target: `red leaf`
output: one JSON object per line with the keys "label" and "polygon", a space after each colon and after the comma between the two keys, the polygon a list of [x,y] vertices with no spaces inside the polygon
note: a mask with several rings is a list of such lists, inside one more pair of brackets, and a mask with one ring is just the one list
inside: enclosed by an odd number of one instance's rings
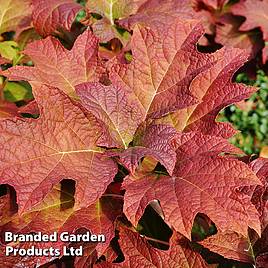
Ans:
{"label": "red leaf", "polygon": [[8,102],[3,100],[0,100],[0,119],[10,118],[15,117],[20,117],[19,113],[18,112],[18,107],[13,103]]}
{"label": "red leaf", "polygon": [[146,26],[158,28],[164,28],[170,23],[174,23],[174,20],[179,18],[184,20],[190,19],[197,18],[196,14],[193,11],[191,4],[191,0],[178,1],[168,0],[148,0],[142,5],[141,5],[135,14],[127,18],[123,19],[118,22],[122,27],[127,29],[132,30],[136,24],[144,25]]}
{"label": "red leaf", "polygon": [[69,31],[77,14],[83,7],[76,3],[72,0],[32,0],[33,8],[32,17],[34,26],[36,30],[40,35],[45,37],[54,33],[57,29],[61,27]]}
{"label": "red leaf", "polygon": [[[84,249],[84,254],[91,253],[88,251],[96,251],[96,256],[101,255],[105,252],[111,240],[114,236],[114,222],[121,213],[121,208],[122,204],[121,200],[116,200],[109,197],[103,197],[95,203],[88,207],[76,211],[72,208],[62,209],[61,205],[64,204],[66,205],[71,199],[66,198],[62,201],[60,189],[54,188],[41,203],[30,211],[22,215],[13,215],[9,217],[2,217],[0,231],[3,233],[8,231],[14,234],[25,234],[32,232],[45,234],[49,235],[56,232],[59,237],[62,232],[68,232],[69,234],[80,233],[78,229],[85,228],[93,234],[97,235],[104,234],[106,239],[104,243],[80,242]],[[19,247],[29,247],[33,244],[37,248],[43,249],[51,247],[60,249],[64,246],[68,246],[71,242],[63,242],[59,238],[57,242],[38,243],[19,243]],[[29,255],[27,259],[34,260],[40,264],[50,261],[46,258],[31,257]],[[26,265],[28,260],[22,258],[17,260],[17,264]],[[4,256],[4,260],[7,264],[13,256]]]}
{"label": "red leaf", "polygon": [[234,146],[225,140],[219,137],[205,135],[201,135],[195,132],[190,132],[186,134],[180,134],[182,133],[176,135],[176,140],[173,141],[175,147],[177,145],[177,160],[182,160],[186,158],[192,157],[203,156],[215,156],[220,154],[224,152],[224,153],[239,154],[243,154],[243,152],[238,148]]}
{"label": "red leaf", "polygon": [[19,113],[27,113],[31,114],[36,115],[40,113],[38,107],[38,105],[35,100],[34,100],[30,102],[24,106],[20,107],[18,110]]}
{"label": "red leaf", "polygon": [[251,189],[252,197],[251,195],[252,202],[255,206],[259,213],[262,227],[263,232],[264,231],[268,224],[268,204],[267,200],[268,190],[268,159],[263,158],[259,158],[249,164],[252,169],[256,174],[262,183],[264,185],[253,187],[255,188]]}
{"label": "red leaf", "polygon": [[97,81],[99,77],[99,66],[97,54],[98,52],[98,41],[89,29],[77,38],[77,39],[71,51],[64,48],[62,44],[58,40],[53,37],[48,37],[42,40],[33,42],[28,45],[24,52],[26,55],[30,56],[35,65],[34,67],[20,66],[12,67],[1,73],[6,76],[11,80],[25,80],[31,82],[38,82],[57,87],[66,93],[73,97],[76,97],[74,86],[84,82],[93,81]]}
{"label": "red leaf", "polygon": [[121,248],[124,253],[125,259],[121,266],[126,267],[131,267],[135,268],[142,267],[171,267],[186,268],[190,267],[207,268],[208,266],[199,253],[193,251],[188,241],[179,234],[174,234],[171,240],[171,244],[169,250],[165,251],[154,248],[141,236],[137,233],[125,228],[121,227],[120,230],[120,238],[119,243]]}
{"label": "red leaf", "polygon": [[241,25],[241,20],[237,18],[237,17],[230,13],[227,13],[219,19],[219,23],[216,27],[216,35],[215,40],[216,42],[228,47],[233,47],[250,50],[251,47],[252,52],[252,56],[255,56],[258,51],[262,48],[261,41],[262,40],[258,40],[258,36],[253,35],[247,32],[238,31]]}
{"label": "red leaf", "polygon": [[[210,137],[207,141],[209,145],[201,147],[204,151],[195,151],[194,147],[187,148],[182,145],[185,149],[178,149],[177,161],[173,176],[169,177],[155,173],[143,173],[141,171],[132,176],[128,176],[122,185],[126,190],[124,206],[124,212],[130,221],[136,226],[144,211],[149,202],[156,199],[159,200],[167,223],[175,228],[175,230],[190,238],[193,221],[197,213],[205,213],[217,226],[220,231],[230,230],[235,231],[245,236],[247,235],[248,225],[260,234],[260,226],[257,211],[250,201],[250,197],[239,192],[237,188],[241,186],[260,184],[258,179],[245,164],[234,159],[217,156],[219,152],[209,153],[209,148],[215,145],[229,150],[228,146],[224,146],[216,140]],[[198,135],[202,141],[202,135]],[[204,153],[207,148],[208,152]]]}
{"label": "red leaf", "polygon": [[114,64],[111,68],[110,78],[115,85],[119,85],[133,96],[143,107],[143,117],[159,117],[164,115],[197,103],[197,98],[191,92],[189,88],[191,82],[198,74],[207,69],[214,64],[215,57],[211,55],[199,53],[196,49],[196,43],[202,34],[202,28],[200,24],[194,21],[189,21],[185,22],[176,20],[173,24],[164,28],[152,30],[148,28],[136,27],[133,34],[132,41],[132,49],[133,59],[130,64]]}
{"label": "red leaf", "polygon": [[214,56],[217,60],[214,64],[196,76],[191,83],[189,91],[195,96],[202,100],[200,103],[188,108],[177,111],[156,122],[166,123],[171,125],[180,131],[196,131],[208,135],[221,136],[225,138],[229,138],[236,133],[229,123],[214,122],[221,109],[233,103],[238,102],[250,96],[257,89],[255,88],[232,82],[232,78],[235,72],[248,58],[248,53],[239,49],[223,49],[216,52]]}
{"label": "red leaf", "polygon": [[233,14],[246,17],[246,21],[244,22],[240,28],[241,31],[247,31],[255,28],[260,27],[263,32],[263,36],[265,40],[268,40],[268,26],[267,28],[268,22],[267,14],[268,10],[268,2],[264,0],[265,1],[255,0],[247,0],[245,1],[241,1],[241,2],[234,5],[231,10]]}
{"label": "red leaf", "polygon": [[119,156],[119,162],[122,164],[133,174],[138,166],[141,159],[146,156],[150,156],[161,163],[167,170],[169,174],[172,174],[176,161],[176,156],[175,149],[176,149],[172,143],[173,139],[177,134],[176,130],[174,128],[164,125],[151,125],[144,130],[143,136],[139,138],[139,141],[135,143],[135,147],[131,147],[120,153],[114,153],[113,156]]}
{"label": "red leaf", "polygon": [[142,108],[139,103],[131,99],[129,95],[121,88],[113,85],[109,86],[105,86],[99,83],[84,83],[76,87],[78,96],[81,98],[82,103],[84,107],[107,125],[112,136],[117,143],[119,147],[127,148],[128,145],[133,139],[134,134],[137,128],[144,118],[142,118]]}
{"label": "red leaf", "polygon": [[105,190],[108,185],[113,179],[117,171],[117,167],[115,163],[102,154],[102,150],[98,148],[96,144],[103,131],[96,119],[91,115],[86,116],[80,108],[74,105],[68,97],[57,89],[43,85],[38,90],[34,92],[41,114],[39,119],[13,119],[0,121],[0,129],[1,135],[0,142],[2,150],[1,158],[0,171],[1,183],[6,183],[11,185],[16,189],[20,212],[30,209],[32,206],[41,201],[50,190],[54,184],[65,178],[71,178],[77,180],[76,193],[76,208],[85,207],[95,202]]}
{"label": "red leaf", "polygon": [[267,268],[268,266],[268,253],[264,253],[260,255],[256,258],[256,268]]}

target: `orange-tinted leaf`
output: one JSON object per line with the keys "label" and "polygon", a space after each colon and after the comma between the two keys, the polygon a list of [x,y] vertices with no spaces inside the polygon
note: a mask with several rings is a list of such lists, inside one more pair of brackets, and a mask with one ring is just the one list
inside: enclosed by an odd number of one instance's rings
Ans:
{"label": "orange-tinted leaf", "polygon": [[40,118],[35,120],[33,119],[12,119],[0,121],[0,130],[1,134],[0,143],[1,145],[0,182],[12,185],[16,190],[20,212],[30,209],[34,205],[42,200],[46,194],[50,191],[53,185],[65,178],[71,178],[77,181],[76,192],[76,208],[85,207],[95,202],[102,194],[117,172],[117,167],[113,161],[104,156],[96,144],[103,131],[96,119],[91,115],[86,116],[80,108],[72,103],[68,97],[57,89],[43,85],[37,90],[34,93],[37,102],[40,110]]}
{"label": "orange-tinted leaf", "polygon": [[[58,258],[56,257],[46,256],[30,257],[26,255],[22,256],[18,254],[15,256],[11,256],[13,255],[6,256],[6,245],[1,244],[0,247],[0,266],[3,267],[7,268],[22,267],[32,268],[36,267],[37,262],[40,265],[48,263],[54,259]],[[38,248],[46,248],[48,245],[48,243],[42,242],[31,242],[26,244],[22,243],[15,245],[13,243],[12,247],[19,250],[20,249],[25,249],[25,250],[29,249],[33,247]]]}
{"label": "orange-tinted leaf", "polygon": [[178,1],[168,0],[148,0],[142,5],[141,5],[135,14],[127,18],[119,20],[119,24],[124,28],[132,30],[136,24],[144,25],[146,26],[158,28],[165,28],[167,24],[174,23],[174,20],[178,18],[183,19],[192,19],[197,17],[191,6],[191,0]]}
{"label": "orange-tinted leaf", "polygon": [[124,253],[125,259],[123,263],[122,262],[122,267],[131,267],[135,268],[142,267],[163,267],[186,268],[208,268],[207,264],[202,258],[200,254],[192,249],[188,241],[179,234],[175,234],[171,239],[171,244],[169,250],[166,251],[157,249],[153,247],[138,233],[132,231],[128,229],[121,227],[119,235],[120,237],[119,242],[120,246]]}
{"label": "orange-tinted leaf", "polygon": [[195,21],[181,21],[177,20],[171,25],[168,24],[166,28],[156,29],[144,28],[137,26],[134,30],[131,47],[132,49],[133,59],[130,64],[114,64],[111,68],[110,78],[115,85],[119,85],[131,94],[143,107],[143,117],[158,117],[192,105],[196,103],[197,99],[191,92],[189,88],[191,82],[198,74],[207,69],[213,64],[215,59],[213,55],[199,53],[196,49],[196,43],[202,34],[202,28],[200,24]]}
{"label": "orange-tinted leaf", "polygon": [[[21,215],[16,214],[9,217],[2,217],[0,229],[1,234],[8,231],[13,233],[26,234],[30,232],[36,233],[41,232],[49,235],[57,231],[58,238],[62,232],[67,232],[70,234],[81,233],[78,229],[85,228],[93,234],[99,235],[103,234],[106,239],[104,243],[97,243],[83,242],[84,253],[90,254],[89,249],[90,247],[92,252],[97,252],[97,255],[101,255],[107,248],[111,240],[114,236],[114,222],[117,216],[121,214],[121,204],[120,200],[115,200],[109,197],[103,197],[95,203],[88,207],[76,211],[72,208],[63,209],[62,206],[70,203],[71,199],[69,198],[61,199],[61,191],[55,187],[40,204],[36,206],[30,211],[20,216]],[[71,242],[63,242],[59,238],[57,242],[37,243],[20,242],[18,246],[21,248],[24,247],[29,247],[33,245],[37,248],[43,249],[51,247],[60,249],[64,246],[68,246]],[[48,262],[49,258],[39,257],[28,258],[29,260],[26,258],[17,259],[17,264],[27,265],[27,261],[32,259],[40,264]],[[9,257],[5,256],[4,260],[7,264],[13,256]]]}
{"label": "orange-tinted leaf", "polygon": [[98,20],[92,24],[92,29],[95,35],[99,38],[100,42],[105,43],[110,41],[111,39],[116,38],[120,39],[121,37],[119,33],[117,31],[114,25],[111,25],[109,20],[107,18],[103,18],[100,20]]}
{"label": "orange-tinted leaf", "polygon": [[234,47],[244,49],[251,50],[251,57],[255,57],[257,53],[262,47],[262,41],[260,35],[252,32],[247,32],[239,30],[243,20],[241,17],[237,17],[230,13],[228,13],[218,19],[218,23],[216,26],[215,35],[216,33],[215,40],[216,42],[228,47]]}
{"label": "orange-tinted leaf", "polygon": [[31,10],[30,3],[31,5],[31,0],[0,0],[0,35],[5,32],[11,31],[15,31],[17,26],[25,19],[31,14]]}
{"label": "orange-tinted leaf", "polygon": [[233,232],[227,232],[221,233],[221,232],[210,237],[199,243],[211,251],[221,255],[225,257],[225,258],[232,259],[248,263],[253,263],[254,261],[250,246],[250,243],[247,238],[243,236]]}
{"label": "orange-tinted leaf", "polygon": [[89,10],[90,12],[97,13],[109,19],[112,24],[114,23],[114,19],[118,19],[130,16],[130,15],[135,13],[138,9],[146,0],[92,0],[87,2],[86,6]]}
{"label": "orange-tinted leaf", "polygon": [[42,40],[33,42],[28,45],[24,52],[27,55],[31,58],[35,65],[34,67],[22,66],[11,67],[2,73],[11,80],[25,80],[31,82],[38,82],[57,87],[69,95],[75,98],[75,85],[85,82],[98,80],[98,60],[97,56],[98,48],[98,41],[89,29],[77,38],[77,39],[71,51],[64,48],[62,44],[58,40],[53,37],[48,37]]}
{"label": "orange-tinted leaf", "polygon": [[196,76],[191,83],[189,91],[195,96],[202,100],[200,103],[188,108],[177,111],[169,115],[165,118],[158,121],[167,123],[173,126],[180,131],[196,131],[208,135],[223,136],[221,137],[228,138],[237,132],[227,123],[214,122],[221,109],[233,103],[238,102],[248,97],[256,90],[255,88],[232,82],[232,78],[235,72],[248,58],[248,53],[239,49],[229,48],[231,49],[222,49],[215,53],[215,58],[219,58],[216,63]]}
{"label": "orange-tinted leaf", "polygon": [[[246,237],[248,225],[260,233],[260,225],[257,211],[250,201],[250,197],[241,193],[237,188],[243,186],[255,185],[260,183],[256,176],[245,164],[234,159],[218,156],[220,150],[225,150],[230,151],[225,140],[221,142],[215,138],[211,137],[205,139],[198,133],[201,143],[203,138],[206,142],[197,151],[194,147],[189,147],[184,143],[178,149],[177,162],[172,176],[167,176],[154,173],[147,173],[140,171],[133,175],[127,177],[123,184],[123,188],[126,189],[124,208],[124,212],[130,221],[136,226],[144,211],[149,202],[156,199],[159,200],[167,223],[175,228],[175,230],[190,238],[193,221],[197,213],[204,213],[216,224],[218,229],[222,231],[231,230],[242,234]],[[214,146],[219,148],[210,151]]]}
{"label": "orange-tinted leaf", "polygon": [[263,146],[261,149],[260,153],[260,157],[267,158],[268,158],[268,146]]}
{"label": "orange-tinted leaf", "polygon": [[243,48],[246,49],[250,48],[253,44],[251,40],[249,35],[245,32],[239,32],[237,27],[233,25],[229,24],[225,24],[225,25],[218,26],[216,30],[216,42],[224,45],[225,46],[231,46],[243,49]]}

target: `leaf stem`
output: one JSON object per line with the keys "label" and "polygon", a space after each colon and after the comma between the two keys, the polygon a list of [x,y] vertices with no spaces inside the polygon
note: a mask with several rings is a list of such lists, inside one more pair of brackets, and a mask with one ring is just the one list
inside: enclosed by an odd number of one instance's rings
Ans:
{"label": "leaf stem", "polygon": [[124,196],[116,194],[105,194],[101,196],[104,197],[112,197],[119,198],[123,199],[124,197]]}
{"label": "leaf stem", "polygon": [[157,239],[143,235],[140,235],[143,237],[147,240],[158,243],[165,245],[170,246],[170,244],[168,242]]}

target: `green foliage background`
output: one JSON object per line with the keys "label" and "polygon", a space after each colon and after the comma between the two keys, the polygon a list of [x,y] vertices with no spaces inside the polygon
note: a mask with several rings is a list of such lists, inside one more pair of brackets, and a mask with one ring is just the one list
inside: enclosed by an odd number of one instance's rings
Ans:
{"label": "green foliage background", "polygon": [[241,73],[236,77],[236,81],[250,85],[254,85],[260,89],[255,93],[243,104],[243,109],[242,109],[235,105],[232,105],[223,110],[220,114],[218,118],[219,121],[229,122],[232,123],[235,128],[241,132],[230,139],[231,143],[240,148],[247,154],[259,154],[261,150],[264,146],[268,146],[268,76],[261,70],[259,70],[255,80],[251,79],[245,74]]}

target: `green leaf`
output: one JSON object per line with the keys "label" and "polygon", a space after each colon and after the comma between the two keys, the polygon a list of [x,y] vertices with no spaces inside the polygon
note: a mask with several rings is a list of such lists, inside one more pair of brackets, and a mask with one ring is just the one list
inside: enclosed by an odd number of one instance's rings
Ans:
{"label": "green leaf", "polygon": [[17,82],[7,82],[4,88],[4,93],[5,99],[11,102],[15,102],[23,100],[28,100],[33,99],[33,94],[32,96],[31,88],[29,84],[24,82],[19,83]]}
{"label": "green leaf", "polygon": [[19,51],[18,44],[14,41],[5,41],[0,43],[0,55],[4,58],[9,59],[7,60],[13,61],[13,65],[16,65],[22,57],[22,56]]}

